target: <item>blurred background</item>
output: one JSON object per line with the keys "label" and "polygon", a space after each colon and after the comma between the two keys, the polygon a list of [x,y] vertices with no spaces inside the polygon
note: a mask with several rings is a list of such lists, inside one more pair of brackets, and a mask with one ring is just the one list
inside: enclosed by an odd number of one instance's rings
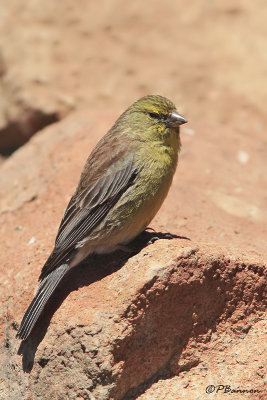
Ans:
{"label": "blurred background", "polygon": [[[182,149],[179,166],[169,195],[153,224],[159,230],[170,230],[200,241],[234,245],[245,252],[257,250],[258,254],[266,254],[267,219],[266,166],[267,153],[266,120],[267,91],[266,87],[267,65],[267,0],[191,0],[142,1],[104,0],[100,2],[85,0],[43,1],[39,0],[2,0],[0,8],[0,156],[2,160],[0,191],[0,214],[18,208],[26,202],[42,198],[41,193],[47,189],[50,197],[44,204],[44,210],[56,208],[58,221],[76,184],[82,167],[93,146],[112,125],[116,118],[134,101],[146,94],[160,94],[173,100],[179,112],[190,122],[182,127]],[[20,152],[13,152],[42,128],[62,119],[61,123],[52,125],[50,131],[46,130]],[[38,214],[38,206],[33,202],[35,219]],[[58,194],[58,209],[57,203],[55,190]],[[51,227],[55,225],[51,217]]]}
{"label": "blurred background", "polygon": [[265,0],[190,0],[142,1],[126,2],[122,0],[103,0],[99,2],[88,0],[43,1],[39,0],[2,0],[0,7],[0,153],[7,156],[39,129],[61,118],[76,109],[87,108],[92,112],[97,108],[105,113],[111,110],[121,111],[139,97],[150,93],[165,95],[176,103],[179,111],[187,116],[190,122],[199,121],[216,124],[226,125],[247,135],[261,136],[266,144],[264,129],[266,117],[267,92],[266,88],[267,62],[267,5]]}

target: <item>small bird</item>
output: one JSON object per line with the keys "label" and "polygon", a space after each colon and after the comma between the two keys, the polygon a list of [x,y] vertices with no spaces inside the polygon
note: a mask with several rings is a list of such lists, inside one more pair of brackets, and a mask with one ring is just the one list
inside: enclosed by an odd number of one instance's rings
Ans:
{"label": "small bird", "polygon": [[101,139],[87,159],[76,190],[67,207],[59,227],[53,251],[44,265],[39,278],[40,284],[36,294],[22,320],[17,336],[24,340],[28,338],[45,305],[65,274],[92,253],[110,253],[125,246],[145,229],[156,214],[161,206],[169,190],[177,164],[180,145],[179,127],[188,121],[177,112],[174,104],[168,99],[158,95],[147,95],[134,103],[121,115],[105,136]]}

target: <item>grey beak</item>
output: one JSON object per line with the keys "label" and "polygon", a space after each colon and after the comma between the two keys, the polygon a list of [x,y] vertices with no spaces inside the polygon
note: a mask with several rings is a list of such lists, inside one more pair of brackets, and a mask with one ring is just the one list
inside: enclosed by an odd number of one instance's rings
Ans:
{"label": "grey beak", "polygon": [[169,116],[166,122],[169,127],[177,127],[188,122],[186,119],[175,111],[172,111],[169,115]]}

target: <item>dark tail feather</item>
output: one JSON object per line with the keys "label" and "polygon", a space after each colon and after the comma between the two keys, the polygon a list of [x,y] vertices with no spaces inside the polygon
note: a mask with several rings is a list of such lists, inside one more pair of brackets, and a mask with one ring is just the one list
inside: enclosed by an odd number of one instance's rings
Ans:
{"label": "dark tail feather", "polygon": [[35,296],[23,317],[19,330],[16,337],[21,339],[26,340],[33,328],[45,305],[56,288],[69,267],[69,264],[63,264],[45,277],[41,283]]}

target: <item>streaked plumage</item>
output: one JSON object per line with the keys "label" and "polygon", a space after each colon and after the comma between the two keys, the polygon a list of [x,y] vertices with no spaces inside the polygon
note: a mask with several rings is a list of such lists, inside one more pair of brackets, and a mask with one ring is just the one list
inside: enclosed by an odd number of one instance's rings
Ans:
{"label": "streaked plumage", "polygon": [[48,300],[62,278],[70,268],[75,266],[91,253],[108,253],[114,251],[119,245],[126,244],[144,230],[158,211],[169,190],[176,167],[180,148],[179,126],[187,121],[176,112],[174,104],[166,98],[159,96],[145,96],[136,102],[123,113],[111,129],[100,141],[90,155],[86,163],[77,188],[67,207],[59,228],[54,249],[42,269],[40,277],[41,282],[36,295],[24,316],[17,336],[25,340],[29,335]]}

